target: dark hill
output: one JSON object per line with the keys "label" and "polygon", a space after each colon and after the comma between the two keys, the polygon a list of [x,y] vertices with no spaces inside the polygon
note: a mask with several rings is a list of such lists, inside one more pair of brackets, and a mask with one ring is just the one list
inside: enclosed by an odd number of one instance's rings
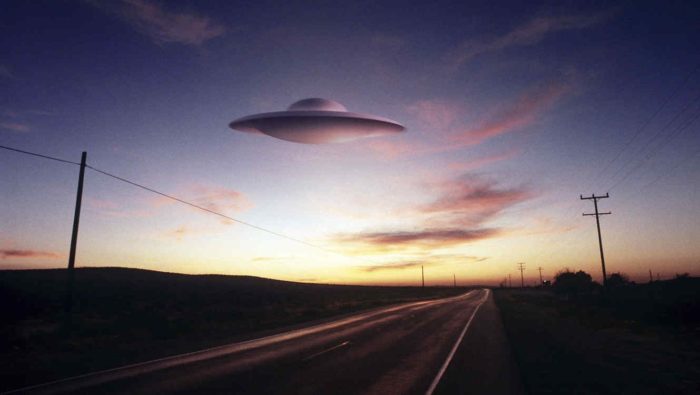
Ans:
{"label": "dark hill", "polygon": [[393,303],[452,295],[464,292],[465,288],[437,288],[324,285],[289,282],[245,276],[187,275],[126,268],[81,268],[76,270],[74,305],[71,325],[67,326],[63,310],[66,280],[66,270],[45,270],[0,271],[0,298],[3,308],[3,318],[0,330],[0,390],[179,353],[262,335],[278,328]]}

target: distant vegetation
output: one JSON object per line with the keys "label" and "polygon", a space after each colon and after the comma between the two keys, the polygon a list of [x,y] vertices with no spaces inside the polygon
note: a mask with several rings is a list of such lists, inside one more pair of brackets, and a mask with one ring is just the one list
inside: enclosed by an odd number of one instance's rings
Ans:
{"label": "distant vegetation", "polygon": [[305,284],[242,276],[201,275],[197,276],[118,268],[86,268],[77,270],[73,324],[69,332],[64,325],[63,305],[65,288],[65,270],[0,271],[0,299],[3,305],[3,317],[0,334],[0,391],[48,380],[184,352],[246,338],[264,331],[393,303],[447,296],[465,292],[466,288],[373,287]]}
{"label": "distant vegetation", "polygon": [[494,294],[501,310],[507,332],[529,393],[592,393],[607,394],[630,393],[681,393],[696,394],[700,389],[700,279],[681,274],[672,280],[635,284],[622,274],[616,273],[609,277],[607,290],[592,281],[588,273],[564,271],[559,273],[551,287],[499,290]]}

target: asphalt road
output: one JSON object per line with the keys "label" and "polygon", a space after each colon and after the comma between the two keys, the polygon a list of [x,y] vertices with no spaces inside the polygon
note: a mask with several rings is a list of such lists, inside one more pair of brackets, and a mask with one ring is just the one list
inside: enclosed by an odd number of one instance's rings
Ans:
{"label": "asphalt road", "polygon": [[148,394],[159,393],[294,394],[404,394],[457,393],[520,394],[522,388],[490,290],[475,290],[460,296],[436,300],[416,302],[378,309],[303,328],[293,330],[266,337],[90,374],[24,389],[22,393],[110,393]]}

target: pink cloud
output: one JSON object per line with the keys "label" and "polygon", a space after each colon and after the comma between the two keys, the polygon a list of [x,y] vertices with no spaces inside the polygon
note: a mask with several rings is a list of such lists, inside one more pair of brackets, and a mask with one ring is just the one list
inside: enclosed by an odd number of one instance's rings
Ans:
{"label": "pink cloud", "polygon": [[478,144],[488,139],[520,129],[534,122],[540,114],[546,110],[564,95],[571,90],[571,85],[562,83],[552,83],[543,87],[539,87],[521,95],[518,99],[496,111],[494,115],[489,119],[483,122],[479,126],[467,130],[454,137],[454,140],[465,145],[471,145]]}
{"label": "pink cloud", "polygon": [[106,217],[115,218],[140,218],[152,216],[154,214],[151,210],[144,208],[125,208],[123,202],[118,202],[113,200],[94,198],[96,197],[87,196],[84,202],[86,208]]}
{"label": "pink cloud", "polygon": [[170,43],[176,43],[195,46],[199,46],[210,40],[223,35],[226,31],[225,27],[204,16],[189,12],[177,12],[167,10],[157,2],[145,0],[122,0],[118,7],[110,3],[89,0],[89,3],[100,9],[119,16],[138,31],[148,36],[157,44]]}
{"label": "pink cloud", "polygon": [[505,152],[493,155],[486,156],[477,158],[469,161],[449,164],[449,167],[454,170],[462,172],[467,171],[478,169],[490,164],[511,159],[517,157],[522,151],[518,149],[512,149]]}
{"label": "pink cloud", "polygon": [[429,204],[418,207],[418,211],[427,214],[437,214],[451,224],[457,224],[475,226],[480,226],[487,221],[508,208],[524,201],[531,199],[534,195],[529,189],[521,187],[515,188],[498,188],[496,183],[473,175],[467,175],[457,179],[448,181],[437,185],[442,195]]}
{"label": "pink cloud", "polygon": [[[182,199],[209,210],[224,214],[230,214],[245,211],[253,207],[253,205],[245,195],[235,190],[223,187],[198,184],[194,184],[187,187],[185,192],[179,193],[177,196]],[[154,199],[155,206],[169,205],[177,203],[174,200],[163,197],[158,197]],[[227,219],[224,223],[231,223]]]}
{"label": "pink cloud", "polygon": [[602,12],[597,14],[583,15],[545,16],[532,19],[526,23],[517,27],[503,35],[486,39],[471,39],[464,42],[449,56],[451,66],[455,69],[468,62],[478,56],[486,53],[500,51],[511,47],[530,46],[539,43],[549,35],[562,31],[588,28],[606,21],[613,13],[611,12]]}
{"label": "pink cloud", "polygon": [[430,128],[439,131],[446,130],[453,126],[458,117],[462,111],[458,105],[444,100],[431,99],[433,100],[420,100],[408,106],[407,112],[415,116],[420,121]]}
{"label": "pink cloud", "polygon": [[13,131],[22,133],[23,132],[27,132],[31,129],[30,128],[27,124],[16,122],[0,122],[0,128]]}
{"label": "pink cloud", "polygon": [[336,242],[393,248],[409,245],[413,246],[434,248],[450,246],[472,242],[493,237],[498,234],[501,230],[484,228],[485,229],[427,229],[415,231],[364,232],[345,235],[338,235],[334,238]]}
{"label": "pink cloud", "polygon": [[0,255],[2,259],[15,258],[49,258],[54,259],[60,257],[58,253],[42,251],[30,250],[8,249],[0,250]]}

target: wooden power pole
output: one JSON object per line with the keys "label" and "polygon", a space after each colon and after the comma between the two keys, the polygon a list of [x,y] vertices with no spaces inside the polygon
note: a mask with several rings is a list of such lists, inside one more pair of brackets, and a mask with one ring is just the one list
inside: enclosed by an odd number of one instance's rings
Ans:
{"label": "wooden power pole", "polygon": [[583,216],[595,216],[596,220],[600,252],[602,269],[603,277],[603,283],[604,287],[607,287],[607,280],[605,264],[601,233],[600,226],[599,215],[608,215],[612,212],[606,212],[602,213],[598,211],[598,205],[597,203],[599,199],[609,198],[609,194],[607,192],[606,195],[597,196],[593,194],[589,197],[584,197],[583,195],[579,195],[581,200],[593,200],[595,212],[593,213],[584,213]]}
{"label": "wooden power pole", "polygon": [[67,272],[68,276],[67,283],[65,305],[65,309],[69,323],[72,308],[73,298],[73,291],[75,279],[75,274],[74,272],[78,233],[81,207],[86,160],[87,152],[82,152],[80,167],[78,184],[72,232]]}
{"label": "wooden power pole", "polygon": [[523,273],[525,269],[525,263],[521,262],[517,264],[519,268],[518,270],[521,272],[521,288],[524,288],[524,277]]}

